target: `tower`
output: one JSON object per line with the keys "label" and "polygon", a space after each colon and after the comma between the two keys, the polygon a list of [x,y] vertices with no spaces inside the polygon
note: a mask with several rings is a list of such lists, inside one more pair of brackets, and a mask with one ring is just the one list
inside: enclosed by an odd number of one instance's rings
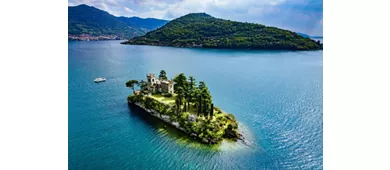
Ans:
{"label": "tower", "polygon": [[150,73],[147,74],[147,78],[148,84],[150,84],[152,86],[156,84],[156,79],[154,74]]}
{"label": "tower", "polygon": [[170,80],[168,86],[168,93],[169,93],[173,94],[174,92],[174,81],[172,80]]}

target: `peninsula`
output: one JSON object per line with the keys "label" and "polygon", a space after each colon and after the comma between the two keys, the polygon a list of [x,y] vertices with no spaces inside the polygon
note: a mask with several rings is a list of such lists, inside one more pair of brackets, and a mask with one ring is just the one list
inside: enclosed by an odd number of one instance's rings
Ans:
{"label": "peninsula", "polygon": [[156,30],[148,32],[146,35],[136,37],[122,43],[122,44],[143,45],[169,46],[180,47],[192,47],[215,48],[240,49],[253,49],[276,50],[320,50],[324,47],[319,41],[315,41],[307,37],[306,38],[294,32],[264,25],[251,23],[246,23],[221,19],[213,17],[205,13],[191,13],[171,21],[162,27]]}
{"label": "peninsula", "polygon": [[162,26],[168,22],[167,20],[162,20],[153,18],[125,17],[118,17],[111,14],[106,11],[101,10],[92,6],[83,4],[76,6],[68,6],[68,39],[71,40],[87,41],[104,40],[123,40],[143,35],[148,32],[156,29]]}
{"label": "peninsula", "polygon": [[[229,114],[214,106],[212,102],[212,97],[205,83],[201,81],[197,85],[195,78],[191,76],[188,78],[182,73],[169,80],[165,71],[162,70],[157,78],[155,74],[149,73],[146,76],[146,80],[129,80],[125,85],[133,89],[133,94],[128,96],[128,102],[130,106],[139,107],[152,116],[156,117],[165,122],[188,134],[192,138],[198,140],[203,143],[208,144],[215,144],[225,139],[237,140],[238,139],[243,139],[242,135],[237,132],[238,124],[233,114]],[[134,89],[137,85],[139,90]]]}

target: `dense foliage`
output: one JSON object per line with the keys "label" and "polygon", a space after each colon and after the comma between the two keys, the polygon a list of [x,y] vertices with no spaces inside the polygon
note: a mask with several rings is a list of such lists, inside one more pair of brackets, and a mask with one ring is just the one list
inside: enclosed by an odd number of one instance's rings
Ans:
{"label": "dense foliage", "polygon": [[[174,77],[175,85],[175,94],[156,94],[140,93],[136,95],[130,95],[127,100],[131,103],[136,103],[140,104],[147,109],[151,109],[159,113],[159,116],[164,115],[168,116],[171,122],[177,122],[182,129],[192,137],[198,139],[204,143],[217,143],[224,138],[235,139],[239,137],[237,130],[238,126],[234,115],[225,113],[220,109],[214,106],[210,93],[205,83],[201,81],[197,84],[194,77],[190,76],[187,81],[187,77],[182,73]],[[136,82],[135,80],[131,80],[126,83],[126,86],[131,87],[134,85],[140,85],[142,81]],[[165,102],[168,98],[175,101],[174,104],[169,104]],[[166,76],[166,72],[163,70],[159,73]],[[157,96],[161,97],[162,99],[158,101]]]}
{"label": "dense foliage", "polygon": [[[212,98],[210,93],[205,83],[201,81],[200,81],[198,87],[194,77],[190,76],[188,80],[184,74],[185,73],[181,73],[174,78],[175,86],[174,85],[175,91],[176,95],[177,93],[176,104],[176,108],[180,108],[183,107],[183,112],[192,111],[195,113],[199,116],[203,115],[206,116],[212,115],[213,112],[210,112],[210,109],[214,109],[212,107]],[[179,113],[181,110],[179,109]]]}
{"label": "dense foliage", "polygon": [[237,130],[238,126],[234,115],[230,114],[223,113],[220,109],[214,109],[214,116],[197,116],[194,121],[190,121],[189,117],[194,114],[190,112],[178,112],[176,106],[169,105],[155,99],[149,96],[140,94],[138,95],[132,95],[128,96],[128,101],[134,103],[140,104],[147,109],[151,109],[158,112],[159,116],[164,115],[169,116],[171,122],[178,122],[181,128],[185,131],[192,137],[199,140],[203,143],[212,144],[218,143],[220,141],[225,138],[236,140],[239,136]]}
{"label": "dense foliage", "polygon": [[145,36],[136,37],[122,44],[155,45],[183,47],[195,47],[218,48],[231,48],[254,49],[287,50],[311,50],[322,49],[322,44],[311,39],[303,37],[294,32],[273,27],[270,27],[259,24],[238,22],[215,18],[205,13],[192,13],[173,20],[164,26],[154,31],[148,32]]}
{"label": "dense foliage", "polygon": [[149,18],[145,19],[133,17],[132,18],[122,17],[116,17],[112,15],[105,11],[100,10],[94,7],[85,5],[81,5],[73,7],[68,7],[68,34],[75,35],[85,34],[89,34],[94,36],[105,35],[115,35],[119,37],[127,38],[131,38],[135,36],[143,35],[147,32],[162,26],[168,21]]}

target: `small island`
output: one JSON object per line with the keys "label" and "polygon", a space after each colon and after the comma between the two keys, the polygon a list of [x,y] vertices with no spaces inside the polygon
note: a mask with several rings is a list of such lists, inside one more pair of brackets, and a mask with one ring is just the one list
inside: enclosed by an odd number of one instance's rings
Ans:
{"label": "small island", "polygon": [[[154,74],[150,73],[146,75],[147,80],[129,80],[125,85],[133,89],[133,94],[128,96],[128,102],[131,107],[139,107],[152,116],[156,117],[165,122],[173,126],[187,134],[192,138],[198,140],[202,143],[207,144],[214,144],[218,143],[224,139],[235,140],[243,140],[242,135],[238,131],[238,124],[233,114],[227,113],[215,106],[212,101],[212,97],[205,83],[201,81],[197,85],[195,78],[191,76],[188,78],[182,73],[169,80],[165,71],[162,69],[157,79]],[[138,86],[139,90],[134,89]]]}
{"label": "small island", "polygon": [[142,36],[135,37],[121,44],[140,45],[171,46],[176,47],[216,48],[219,49],[245,49],[268,50],[290,50],[294,51],[299,50],[322,50],[323,46],[321,42],[312,40],[308,37],[304,37],[294,32],[278,28],[252,23],[248,23],[226,20],[213,17],[205,13],[191,13],[173,20],[160,28],[149,32]]}

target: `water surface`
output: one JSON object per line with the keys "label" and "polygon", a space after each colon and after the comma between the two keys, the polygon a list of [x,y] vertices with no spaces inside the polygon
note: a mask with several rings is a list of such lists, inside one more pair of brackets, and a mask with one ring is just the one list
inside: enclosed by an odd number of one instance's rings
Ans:
{"label": "water surface", "polygon": [[[68,42],[68,68],[69,114],[68,149],[69,169],[322,169],[322,141],[323,133],[322,112],[322,51],[295,52],[277,51],[259,51],[196,49],[163,47],[122,45],[117,41],[99,41],[95,42]],[[130,79],[144,79],[147,72],[158,72],[162,69],[167,71],[169,78],[182,72],[195,77],[197,81],[205,81],[211,92],[214,104],[233,114],[249,133],[252,146],[247,147],[224,145],[218,149],[190,143],[179,133],[168,133],[159,121],[143,116],[139,111],[129,108],[125,98],[133,91],[125,86],[125,82]],[[96,84],[92,81],[97,77],[107,77],[107,82]]]}

